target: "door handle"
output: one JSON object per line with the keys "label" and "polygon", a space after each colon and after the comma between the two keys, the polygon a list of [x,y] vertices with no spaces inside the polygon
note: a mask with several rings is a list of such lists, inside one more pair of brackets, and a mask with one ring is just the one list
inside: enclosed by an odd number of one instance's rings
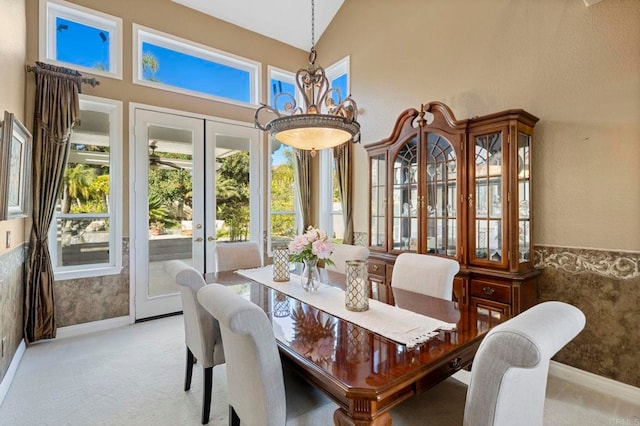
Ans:
{"label": "door handle", "polygon": [[215,241],[216,239],[215,237],[211,236],[210,236],[206,239],[209,241]]}
{"label": "door handle", "polygon": [[201,237],[197,237],[195,240],[195,242],[202,242],[203,240],[203,238]]}

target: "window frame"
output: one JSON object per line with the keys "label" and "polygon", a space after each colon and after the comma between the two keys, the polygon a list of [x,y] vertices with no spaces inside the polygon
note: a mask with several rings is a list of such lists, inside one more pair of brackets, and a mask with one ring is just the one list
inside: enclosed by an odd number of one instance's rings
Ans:
{"label": "window frame", "polygon": [[[109,129],[109,193],[110,211],[102,214],[109,220],[109,263],[62,266],[57,266],[57,221],[62,215],[57,212],[54,213],[48,235],[50,243],[49,247],[51,254],[52,264],[55,280],[62,280],[113,275],[121,274],[122,268],[122,241],[123,215],[122,210],[123,198],[121,189],[123,184],[122,171],[123,133],[123,105],[121,101],[111,99],[79,94],[80,109],[108,113],[110,118]],[[81,219],[85,217],[94,217],[98,214],[70,213],[63,216]]]}
{"label": "window frame", "polygon": [[[268,175],[269,189],[267,195],[267,253],[269,257],[273,256],[273,251],[271,230],[272,228],[271,191],[272,172],[271,157],[272,148],[274,141],[272,137],[267,137],[267,152],[270,154],[266,155],[268,166]],[[272,89],[271,80],[274,79],[280,80],[294,85],[296,102],[301,103],[301,96],[295,82],[295,73],[274,67],[269,65],[267,70],[268,80],[268,98],[270,102],[273,96]],[[294,186],[294,223],[298,233],[302,233],[302,217],[298,194],[298,189]]]}
{"label": "window frame", "polygon": [[[38,55],[40,61],[60,66],[71,67],[80,71],[96,75],[122,80],[123,59],[122,48],[123,35],[121,18],[61,0],[40,0],[39,7],[39,51]],[[76,22],[80,24],[107,30],[110,34],[109,43],[109,70],[100,70],[68,62],[61,61],[56,59],[56,37],[57,31],[55,22],[58,17]]]}
{"label": "window frame", "polygon": [[[335,164],[333,154],[333,149],[328,149],[320,151],[320,172],[319,183],[320,181],[319,193],[320,227],[333,237],[333,221],[335,216],[343,216],[342,208],[339,210],[334,210],[333,205],[333,178],[335,171]],[[343,100],[350,95],[350,56],[348,55],[331,65],[325,68],[325,73],[330,84],[334,80],[346,74],[347,93],[341,93],[342,99]]]}
{"label": "window frame", "polygon": [[[261,101],[261,63],[202,44],[134,23],[132,34],[132,49],[133,53],[132,68],[132,82],[135,84],[171,92],[208,99],[224,103],[246,107],[257,107]],[[178,87],[162,83],[143,79],[143,69],[141,65],[143,53],[142,46],[144,42],[149,43],[187,55],[192,56],[248,72],[250,76],[250,102],[245,102]]]}

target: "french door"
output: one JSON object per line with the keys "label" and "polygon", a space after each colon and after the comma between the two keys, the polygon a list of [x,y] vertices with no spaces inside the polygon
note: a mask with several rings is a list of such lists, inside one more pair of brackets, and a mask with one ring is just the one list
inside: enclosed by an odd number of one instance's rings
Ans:
{"label": "french door", "polygon": [[214,272],[213,250],[217,241],[261,240],[259,178],[259,132],[252,127],[224,122],[210,121],[185,115],[136,108],[134,112],[135,145],[131,152],[131,179],[134,183],[130,206],[132,245],[131,281],[136,320],[182,311],[178,287],[163,266],[167,261],[177,259],[189,264],[205,275]]}

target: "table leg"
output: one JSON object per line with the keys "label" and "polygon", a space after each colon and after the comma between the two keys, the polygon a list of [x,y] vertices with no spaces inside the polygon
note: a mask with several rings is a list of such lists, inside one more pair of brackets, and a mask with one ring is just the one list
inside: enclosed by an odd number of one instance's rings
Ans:
{"label": "table leg", "polygon": [[374,418],[370,420],[360,419],[356,420],[350,417],[344,409],[340,408],[334,412],[334,425],[337,426],[391,426],[392,424],[391,416],[386,412],[385,412]]}

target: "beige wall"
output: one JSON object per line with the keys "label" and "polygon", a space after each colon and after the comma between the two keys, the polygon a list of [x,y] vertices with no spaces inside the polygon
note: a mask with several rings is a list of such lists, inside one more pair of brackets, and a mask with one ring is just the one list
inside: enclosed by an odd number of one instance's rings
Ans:
{"label": "beige wall", "polygon": [[[262,91],[264,99],[267,99],[267,65],[295,72],[301,65],[306,63],[306,53],[300,50],[203,14],[169,0],[112,0],[108,1],[92,0],[73,0],[70,2],[118,17],[123,18],[123,79],[119,80],[100,76],[95,77],[101,82],[98,87],[83,86],[83,93],[91,95],[121,100],[124,104],[124,188],[125,236],[128,234],[128,194],[129,108],[128,102],[132,102],[158,106],[217,117],[253,123],[254,108],[248,108],[132,84],[132,27],[133,23],[157,30],[262,63]],[[31,63],[38,60],[38,0],[27,0],[28,50],[27,60]],[[83,75],[91,76],[84,71]]]}
{"label": "beige wall", "polygon": [[[30,128],[30,124],[25,121],[25,73],[24,68],[26,51],[25,0],[0,0],[0,45],[0,63],[2,67],[2,77],[0,81],[0,114],[4,114],[4,110],[14,113],[18,119]],[[0,221],[0,255],[5,252],[22,244],[24,240],[24,219]],[[6,232],[11,232],[11,246],[7,248],[5,242]]]}
{"label": "beige wall", "polygon": [[[329,64],[346,55],[351,54],[351,92],[361,108],[362,141],[366,144],[389,136],[396,118],[404,110],[434,100],[444,101],[459,119],[515,108],[522,108],[541,118],[535,129],[534,180],[536,226],[533,238],[535,244],[559,245],[624,250],[640,250],[640,79],[640,4],[635,0],[607,0],[587,8],[582,0],[429,0],[374,1],[350,0],[345,2],[319,43],[318,50],[322,64]],[[355,231],[367,232],[367,161],[364,149],[357,149]]]}
{"label": "beige wall", "polygon": [[[22,338],[23,262],[23,251],[25,219],[17,219],[6,221],[0,221],[0,338],[7,340],[3,356],[0,360],[0,382],[4,377]],[[25,72],[24,68],[26,53],[25,0],[0,0],[0,76],[0,115],[7,111],[14,113],[20,121],[31,127],[25,120]],[[6,247],[5,240],[7,231],[11,233],[11,247]]]}

